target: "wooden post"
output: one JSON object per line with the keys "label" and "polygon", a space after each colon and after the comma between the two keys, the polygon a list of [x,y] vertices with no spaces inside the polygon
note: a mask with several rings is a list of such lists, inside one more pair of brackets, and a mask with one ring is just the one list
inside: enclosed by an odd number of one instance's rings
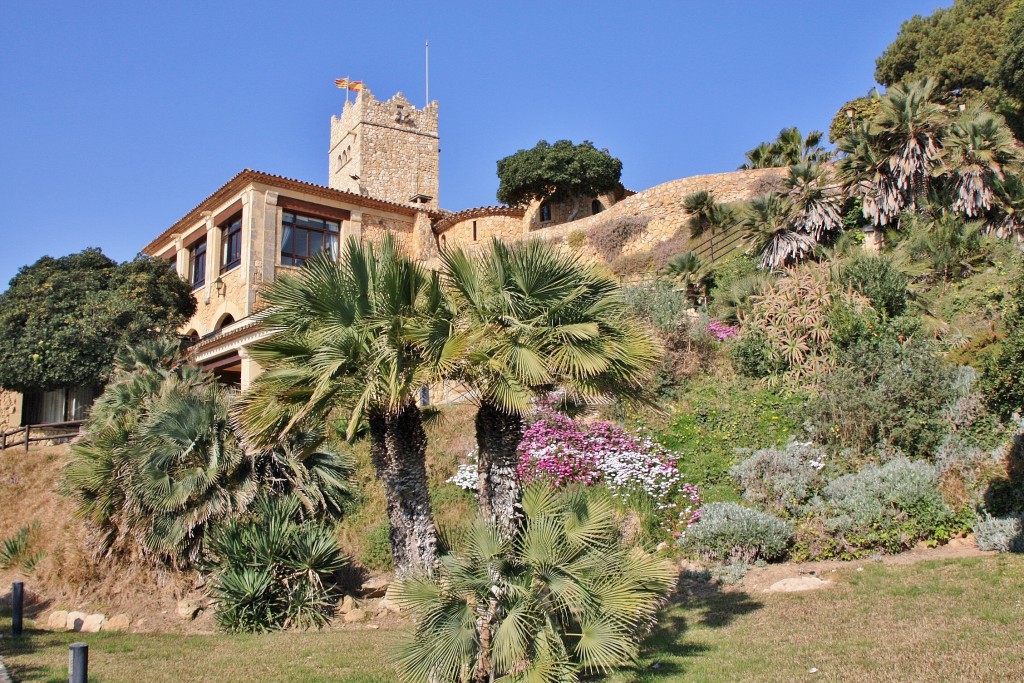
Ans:
{"label": "wooden post", "polygon": [[29,450],[29,445],[30,433],[31,425],[25,425],[25,440],[24,445],[26,454]]}

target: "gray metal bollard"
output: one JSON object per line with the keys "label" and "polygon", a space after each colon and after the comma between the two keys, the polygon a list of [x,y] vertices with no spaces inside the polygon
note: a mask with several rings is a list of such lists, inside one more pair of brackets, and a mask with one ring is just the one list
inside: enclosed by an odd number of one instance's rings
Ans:
{"label": "gray metal bollard", "polygon": [[88,677],[88,645],[82,641],[69,645],[69,683],[87,683]]}
{"label": "gray metal bollard", "polygon": [[12,635],[15,637],[21,636],[23,629],[24,599],[24,587],[23,582],[12,582]]}

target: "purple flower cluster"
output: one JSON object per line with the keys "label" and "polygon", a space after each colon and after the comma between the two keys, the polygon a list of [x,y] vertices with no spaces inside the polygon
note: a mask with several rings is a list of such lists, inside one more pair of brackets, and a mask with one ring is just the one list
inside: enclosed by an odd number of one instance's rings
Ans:
{"label": "purple flower cluster", "polygon": [[539,480],[555,488],[577,483],[586,486],[604,484],[615,497],[625,500],[639,495],[670,517],[665,527],[671,532],[686,527],[701,505],[696,487],[683,481],[675,458],[661,446],[649,439],[631,434],[613,423],[601,421],[587,425],[556,412],[546,405],[527,429],[519,449],[518,474],[525,485]]}
{"label": "purple flower cluster", "polygon": [[739,333],[737,328],[717,320],[711,320],[707,325],[707,331],[717,339],[723,341],[737,337]]}

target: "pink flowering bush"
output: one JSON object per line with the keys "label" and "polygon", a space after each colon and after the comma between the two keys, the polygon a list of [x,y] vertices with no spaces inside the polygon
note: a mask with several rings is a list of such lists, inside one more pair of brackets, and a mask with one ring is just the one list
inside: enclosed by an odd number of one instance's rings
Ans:
{"label": "pink flowering bush", "polygon": [[739,333],[737,328],[717,320],[711,320],[706,327],[707,331],[719,341],[725,341],[737,337]]}
{"label": "pink flowering bush", "polygon": [[524,486],[539,481],[556,488],[572,485],[593,486],[603,484],[615,498],[656,516],[663,531],[673,537],[679,538],[688,526],[698,519],[701,502],[695,486],[683,481],[675,456],[651,439],[631,434],[613,423],[601,421],[587,425],[545,406],[526,430],[519,448],[518,472]]}

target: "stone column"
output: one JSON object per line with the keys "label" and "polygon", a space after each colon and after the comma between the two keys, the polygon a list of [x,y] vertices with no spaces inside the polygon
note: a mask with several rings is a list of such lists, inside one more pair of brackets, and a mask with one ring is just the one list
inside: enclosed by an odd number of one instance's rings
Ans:
{"label": "stone column", "polygon": [[220,235],[214,223],[212,212],[206,211],[202,214],[205,220],[206,240],[206,274],[204,292],[204,303],[210,304],[211,296],[217,296],[213,282],[219,277],[220,261]]}
{"label": "stone column", "polygon": [[876,254],[880,252],[884,245],[884,235],[881,231],[869,226],[864,229],[865,239],[863,245],[863,249],[868,252]]}
{"label": "stone column", "polygon": [[182,234],[174,235],[174,245],[176,252],[176,270],[180,278],[187,280],[189,279],[189,253],[184,247]]}
{"label": "stone column", "polygon": [[440,257],[436,236],[433,231],[429,214],[423,211],[417,211],[413,228],[413,238],[411,248],[413,257],[423,262],[430,262]]}
{"label": "stone column", "polygon": [[241,362],[241,379],[240,377],[241,390],[245,391],[249,388],[253,380],[261,373],[262,369],[251,357],[249,351],[246,347],[240,347],[238,351]]}
{"label": "stone column", "polygon": [[261,248],[258,252],[261,263],[260,277],[254,279],[253,285],[258,286],[264,282],[272,282],[275,278],[275,271],[279,248],[279,209],[278,205],[279,193],[272,191],[267,191],[265,195],[261,224],[253,227],[259,230],[258,242]]}
{"label": "stone column", "polygon": [[349,221],[343,223],[341,238],[343,242],[347,242],[349,237],[353,237],[360,242],[362,241],[362,212],[353,210],[351,213]]}

